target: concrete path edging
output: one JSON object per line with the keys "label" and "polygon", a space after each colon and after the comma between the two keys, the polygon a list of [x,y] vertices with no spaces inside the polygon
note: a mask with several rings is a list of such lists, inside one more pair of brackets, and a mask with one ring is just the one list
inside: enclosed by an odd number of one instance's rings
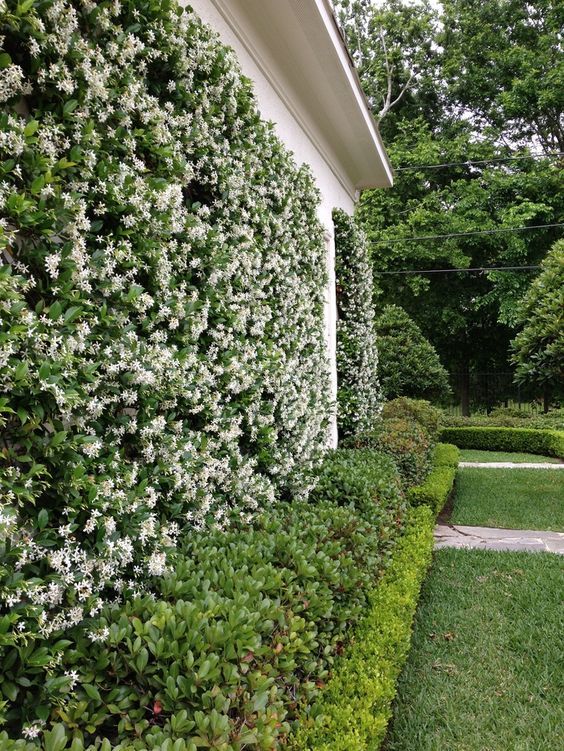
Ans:
{"label": "concrete path edging", "polygon": [[539,531],[535,530],[521,530],[466,526],[445,524],[440,524],[435,527],[435,549],[447,547],[489,550],[512,551],[548,552],[564,555],[564,532]]}
{"label": "concrete path edging", "polygon": [[458,466],[461,468],[480,468],[503,469],[557,469],[564,470],[564,463],[551,463],[545,462],[539,463],[525,462],[521,463],[511,462],[467,462],[461,461]]}

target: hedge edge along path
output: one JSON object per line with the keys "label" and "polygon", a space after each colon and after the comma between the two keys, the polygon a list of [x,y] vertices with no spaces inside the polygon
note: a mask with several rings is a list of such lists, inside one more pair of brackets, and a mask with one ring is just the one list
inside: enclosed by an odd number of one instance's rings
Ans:
{"label": "hedge edge along path", "polygon": [[368,614],[356,633],[356,640],[337,668],[320,700],[313,706],[311,715],[303,720],[289,747],[293,751],[365,751],[378,748],[385,736],[391,712],[398,677],[407,657],[411,640],[412,625],[421,586],[432,558],[434,513],[426,506],[410,509],[405,533],[399,543],[389,569],[371,596]]}
{"label": "hedge edge along path", "polygon": [[451,442],[460,448],[498,451],[523,452],[547,455],[564,458],[564,431],[521,428],[499,427],[451,427],[443,428],[440,436],[441,440]]}

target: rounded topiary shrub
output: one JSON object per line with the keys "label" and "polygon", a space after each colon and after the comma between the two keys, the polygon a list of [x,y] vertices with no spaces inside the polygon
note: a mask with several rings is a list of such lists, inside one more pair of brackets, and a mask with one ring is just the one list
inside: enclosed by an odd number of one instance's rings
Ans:
{"label": "rounded topiary shrub", "polygon": [[0,461],[0,600],[12,609],[6,632],[21,640],[52,634],[99,613],[103,603],[140,589],[165,572],[178,539],[195,528],[225,527],[233,516],[245,520],[282,497],[308,494],[311,468],[326,439],[330,407],[323,316],[326,259],[316,189],[307,168],[297,168],[269,125],[261,122],[248,81],[241,76],[233,55],[194,14],[167,0],[103,2],[9,0],[0,4],[0,98],[4,107],[0,120],[0,413],[4,443]]}
{"label": "rounded topiary shrub", "polygon": [[441,423],[443,416],[443,411],[432,405],[428,401],[419,399],[412,399],[405,397],[399,397],[399,398],[386,402],[383,407],[382,414],[382,419],[405,418],[414,421],[427,430],[429,434],[433,439],[437,439],[441,427]]}

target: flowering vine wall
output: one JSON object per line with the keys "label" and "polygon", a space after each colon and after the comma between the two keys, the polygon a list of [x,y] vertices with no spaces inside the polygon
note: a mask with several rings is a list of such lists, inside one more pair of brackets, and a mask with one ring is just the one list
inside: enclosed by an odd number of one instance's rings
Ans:
{"label": "flowering vine wall", "polygon": [[165,572],[178,539],[194,528],[226,527],[234,516],[246,522],[280,498],[308,494],[311,467],[326,443],[329,417],[329,375],[323,324],[325,249],[322,229],[316,217],[318,198],[309,170],[298,167],[258,113],[249,82],[242,77],[233,55],[195,15],[168,1],[10,0],[0,3],[0,101],[0,195],[2,263],[0,267],[0,414],[3,440],[0,458],[0,600],[10,606],[10,625],[23,637],[35,617],[44,636],[98,614],[103,604]]}
{"label": "flowering vine wall", "polygon": [[341,438],[370,429],[381,408],[381,395],[377,372],[377,355],[373,295],[373,276],[371,263],[364,233],[357,226],[354,219],[341,210],[336,210],[332,213],[335,227],[337,302],[338,308],[337,339],[338,401],[338,427]]}

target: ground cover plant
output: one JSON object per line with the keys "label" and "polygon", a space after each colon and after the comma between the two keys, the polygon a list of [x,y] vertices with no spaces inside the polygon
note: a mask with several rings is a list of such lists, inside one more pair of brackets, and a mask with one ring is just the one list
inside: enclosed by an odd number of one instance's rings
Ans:
{"label": "ground cover plant", "polygon": [[564,573],[561,557],[545,553],[540,554],[442,549],[435,554],[430,574],[424,585],[415,624],[412,649],[400,681],[390,734],[384,747],[387,751],[514,751],[550,750],[560,747],[564,715],[562,700],[562,658],[564,643],[560,602],[564,583]]}
{"label": "ground cover plant", "polygon": [[249,82],[241,76],[235,57],[190,10],[181,10],[175,1],[87,3],[64,0],[8,2],[0,4],[0,100],[0,251],[0,414],[4,443],[0,456],[1,530],[0,602],[13,613],[7,627],[15,644],[62,631],[99,614],[104,604],[147,587],[168,570],[182,535],[247,522],[282,499],[307,497],[318,455],[327,444],[330,393],[323,318],[326,258],[323,230],[317,218],[318,194],[308,169],[297,167],[268,124],[261,122]]}
{"label": "ground cover plant", "polygon": [[458,472],[457,477],[453,513],[450,521],[455,524],[507,528],[564,531],[564,470],[520,469],[461,468]]}
{"label": "ground cover plant", "polygon": [[485,451],[469,449],[462,449],[460,452],[460,461],[467,462],[502,462],[525,463],[537,463],[541,462],[556,463],[562,463],[559,458],[528,453],[505,452],[493,451]]}

